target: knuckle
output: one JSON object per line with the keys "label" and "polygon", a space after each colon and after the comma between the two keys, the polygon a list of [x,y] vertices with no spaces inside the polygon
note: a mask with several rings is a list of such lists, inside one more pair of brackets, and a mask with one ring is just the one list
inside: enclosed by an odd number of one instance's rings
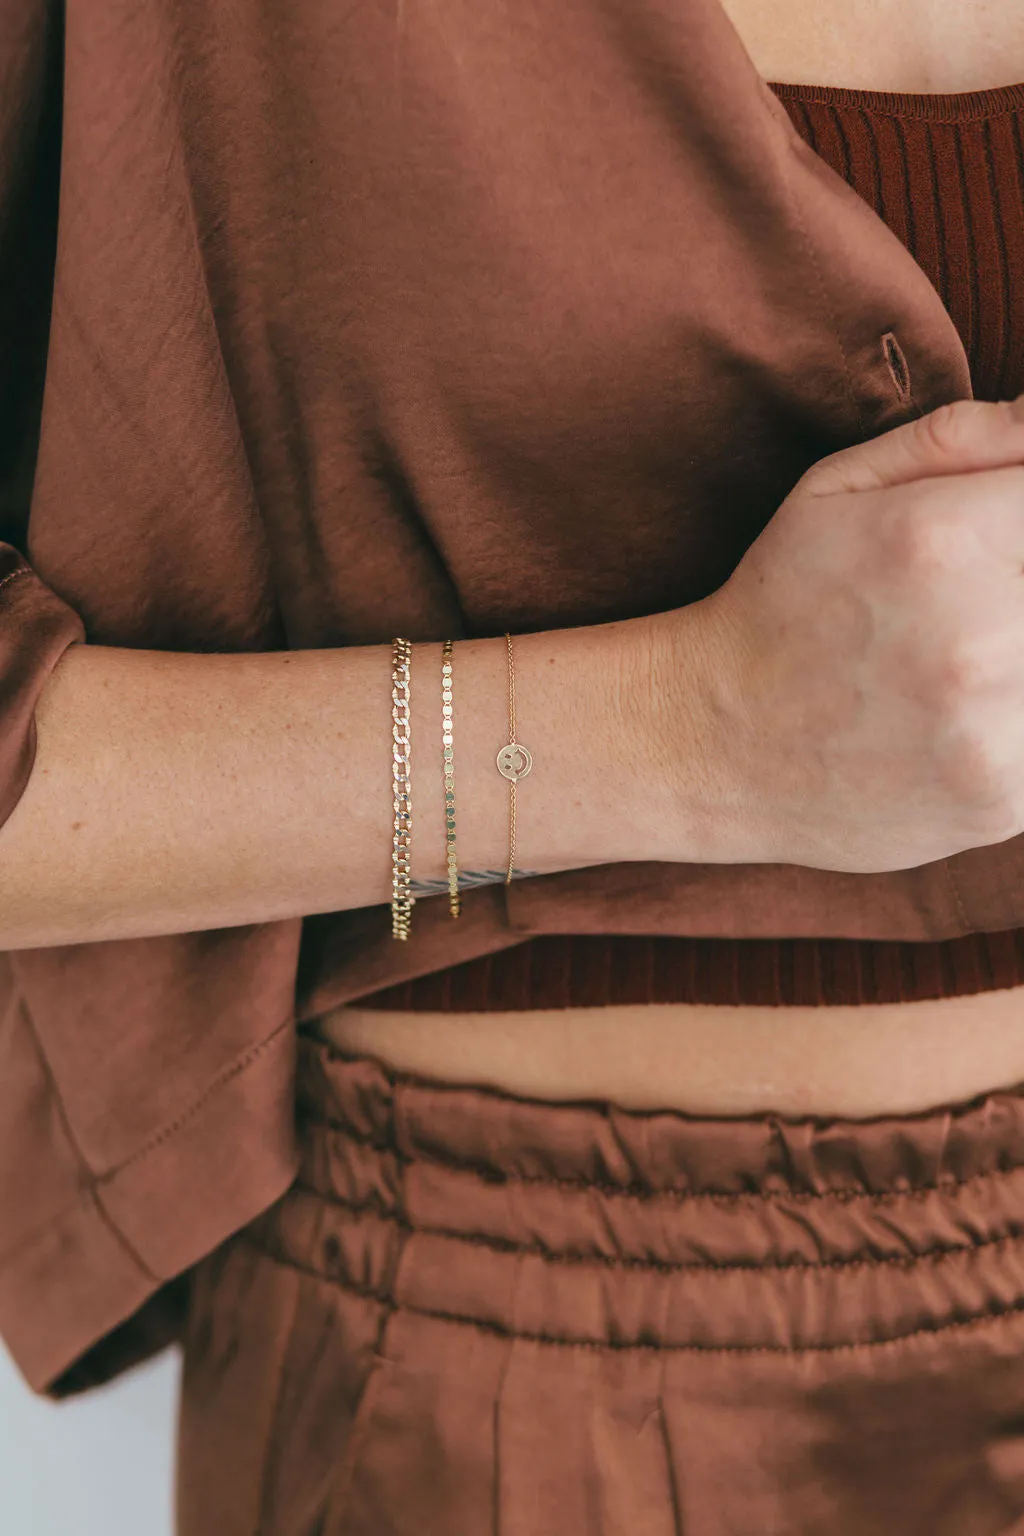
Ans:
{"label": "knuckle", "polygon": [[936,667],[938,689],[953,708],[960,707],[963,701],[979,696],[986,692],[998,678],[998,664],[990,645],[981,636],[960,634],[940,649]]}
{"label": "knuckle", "polygon": [[944,757],[947,780],[956,797],[967,832],[983,844],[1002,841],[1018,834],[1022,826],[1021,814],[1024,809],[1014,774],[992,733],[961,718],[947,733]]}
{"label": "knuckle", "polygon": [[942,512],[925,497],[909,497],[893,516],[887,519],[884,558],[894,563],[896,569],[918,577],[929,577],[959,570],[963,559],[964,532],[961,520]]}
{"label": "knuckle", "polygon": [[918,420],[917,427],[929,446],[945,457],[960,457],[976,436],[979,428],[989,415],[990,410],[983,401],[971,400],[958,400],[941,405]]}
{"label": "knuckle", "polygon": [[802,493],[809,495],[820,496],[832,492],[841,481],[840,471],[843,453],[848,450],[839,450],[817,460],[808,467],[801,476],[791,495]]}

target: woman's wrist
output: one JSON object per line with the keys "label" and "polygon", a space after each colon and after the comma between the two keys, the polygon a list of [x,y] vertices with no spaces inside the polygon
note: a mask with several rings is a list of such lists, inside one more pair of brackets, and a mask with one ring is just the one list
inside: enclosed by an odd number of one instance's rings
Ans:
{"label": "woman's wrist", "polygon": [[745,861],[753,845],[750,824],[754,816],[728,750],[728,728],[738,671],[724,626],[715,622],[710,604],[694,604],[669,613],[515,637],[518,736],[533,752],[535,768],[518,792],[517,869],[537,873],[617,862],[715,863]]}
{"label": "woman's wrist", "polygon": [[631,678],[624,691],[633,708],[634,729],[642,745],[650,818],[643,823],[642,835],[651,851],[644,856],[659,861],[709,864],[759,862],[769,845],[763,834],[754,786],[741,764],[738,743],[743,712],[743,684],[739,653],[713,595],[698,602],[633,621],[636,627],[624,652],[624,663]]}
{"label": "woman's wrist", "polygon": [[[669,614],[513,635],[517,740],[530,751],[534,767],[516,787],[516,852],[513,879],[618,862],[730,862],[744,859],[743,827],[736,828],[737,796],[728,792],[721,701],[728,657],[715,646],[704,606],[696,604]],[[507,644],[503,636],[457,641],[453,647],[454,811],[459,889],[504,881],[509,855],[511,785],[498,771],[496,756],[509,739]],[[413,781],[412,888],[420,899],[448,890],[445,789],[442,754],[442,647],[440,642],[415,645],[411,693]]]}
{"label": "woman's wrist", "polygon": [[[634,806],[647,793],[628,751],[629,726],[619,718],[621,645],[605,632],[610,625],[512,634],[516,711],[515,739],[532,754],[532,770],[516,785],[516,841],[513,879],[639,857],[632,828]],[[508,647],[504,636],[457,641],[453,648],[454,818],[460,889],[505,880],[509,861],[511,784],[498,770],[497,753],[510,742]],[[432,896],[447,888],[444,786],[442,755],[441,643],[414,646],[411,696],[413,784],[412,885],[417,897]]]}

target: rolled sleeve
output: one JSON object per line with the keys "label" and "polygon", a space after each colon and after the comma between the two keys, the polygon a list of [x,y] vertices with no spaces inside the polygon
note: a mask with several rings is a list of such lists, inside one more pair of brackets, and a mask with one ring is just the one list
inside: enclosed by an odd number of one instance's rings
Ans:
{"label": "rolled sleeve", "polygon": [[27,786],[36,754],[35,710],[41,693],[54,668],[71,645],[85,642],[85,627],[79,615],[41,580],[21,554],[10,545],[0,545],[0,827],[9,817]]}
{"label": "rolled sleeve", "polygon": [[290,1017],[204,1081],[196,1077],[196,1094],[116,1166],[97,1172],[85,1157],[66,1089],[52,1067],[17,986],[11,986],[0,1014],[0,1073],[3,1113],[0,1117],[0,1206],[3,1216],[0,1256],[0,1334],[29,1387],[57,1398],[95,1386],[156,1352],[177,1337],[187,1288],[187,1270],[226,1236],[255,1217],[287,1189],[296,1172],[293,1101],[295,1031]]}

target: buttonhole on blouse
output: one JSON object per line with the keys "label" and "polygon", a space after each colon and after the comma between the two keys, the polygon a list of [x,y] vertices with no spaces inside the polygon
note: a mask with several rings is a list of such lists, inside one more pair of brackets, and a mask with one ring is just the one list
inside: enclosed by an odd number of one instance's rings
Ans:
{"label": "buttonhole on blouse", "polygon": [[909,367],[904,353],[894,333],[888,331],[881,339],[882,351],[899,398],[904,403],[909,403],[912,398],[912,387]]}

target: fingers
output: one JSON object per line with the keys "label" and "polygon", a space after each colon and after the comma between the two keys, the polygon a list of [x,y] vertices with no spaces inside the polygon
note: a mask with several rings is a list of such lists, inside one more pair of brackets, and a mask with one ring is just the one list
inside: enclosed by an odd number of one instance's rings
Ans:
{"label": "fingers", "polygon": [[875,490],[942,475],[966,473],[1024,463],[1024,394],[1014,401],[994,402],[956,401],[864,443],[826,457],[809,470],[803,481],[805,489],[815,495]]}

